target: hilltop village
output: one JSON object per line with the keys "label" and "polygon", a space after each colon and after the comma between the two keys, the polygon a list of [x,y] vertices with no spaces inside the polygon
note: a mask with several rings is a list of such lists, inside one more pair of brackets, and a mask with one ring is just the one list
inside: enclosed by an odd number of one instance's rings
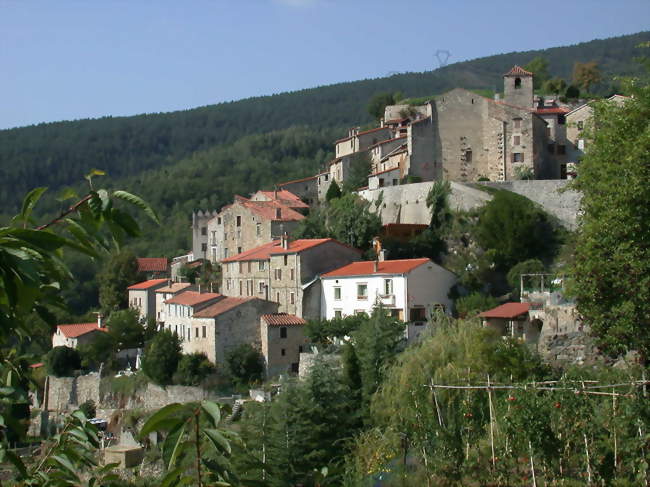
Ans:
{"label": "hilltop village", "polygon": [[[303,329],[309,320],[330,320],[364,313],[369,315],[379,306],[406,324],[405,337],[409,344],[417,339],[434,313],[454,313],[453,293],[458,291],[458,276],[425,256],[395,260],[380,246],[383,237],[411,238],[426,229],[432,217],[425,198],[435,181],[451,181],[452,199],[458,208],[473,208],[485,204],[491,196],[472,185],[476,182],[522,192],[552,212],[558,210],[557,203],[573,198],[561,208],[560,222],[570,228],[575,222],[580,196],[556,191],[577,174],[586,142],[583,133],[592,113],[588,103],[569,105],[558,98],[533,95],[533,74],[516,65],[503,76],[503,96],[490,99],[459,87],[420,105],[387,105],[378,127],[362,130],[351,128],[347,137],[335,141],[335,155],[324,172],[303,179],[278,183],[273,190],[260,190],[247,197],[236,195],[232,203],[216,211],[196,211],[192,216],[193,248],[190,254],[175,258],[169,266],[165,259],[140,259],[141,268],[152,278],[128,287],[128,302],[142,320],[154,320],[158,327],[179,335],[184,353],[203,353],[215,365],[222,366],[228,353],[242,344],[252,345],[263,354],[266,377],[298,372],[312,351]],[[484,324],[496,328],[502,334],[520,337],[534,347],[583,330],[573,305],[563,298],[561,278],[541,274],[522,276],[518,302],[507,302],[481,313]],[[294,232],[310,211],[323,205],[332,183],[344,188],[357,172],[369,168],[366,185],[355,190],[381,217],[383,229],[373,242],[372,259],[364,261],[363,252],[333,238],[293,238]],[[180,268],[201,266],[205,261],[221,268],[220,282],[209,290],[182,280]],[[73,345],[103,329],[101,323],[87,325],[83,335],[80,325],[60,325],[52,345]],[[570,360],[583,359],[581,346],[548,353]],[[538,283],[525,292],[524,277]],[[625,98],[617,95],[610,100],[620,104]]]}

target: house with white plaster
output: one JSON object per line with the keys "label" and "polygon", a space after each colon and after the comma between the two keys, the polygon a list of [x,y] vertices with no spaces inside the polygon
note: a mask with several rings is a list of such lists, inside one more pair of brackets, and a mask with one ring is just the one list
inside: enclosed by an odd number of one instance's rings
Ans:
{"label": "house with white plaster", "polygon": [[165,278],[159,279],[152,279],[132,285],[127,288],[128,294],[128,303],[130,308],[137,311],[140,319],[147,319],[156,316],[156,290],[166,285],[169,280]]}
{"label": "house with white plaster", "polygon": [[220,300],[225,299],[223,295],[215,293],[202,293],[195,291],[186,291],[180,293],[165,301],[165,317],[164,328],[178,335],[183,341],[189,338],[192,318],[196,312]]}
{"label": "house with white plaster", "polygon": [[426,258],[419,259],[387,260],[354,262],[321,275],[322,290],[321,301],[322,318],[329,319],[338,318],[362,313],[371,314],[374,309],[381,306],[393,316],[407,323],[407,339],[412,340],[420,334],[432,313],[440,311],[450,314],[453,302],[448,296],[450,290],[457,281],[456,275]]}
{"label": "house with white plaster", "polygon": [[103,325],[101,313],[98,317],[97,322],[86,323],[64,324],[58,325],[55,332],[52,337],[52,347],[63,346],[76,349],[79,345],[83,345],[91,343],[97,338],[98,334],[105,333],[108,331]]}
{"label": "house with white plaster", "polygon": [[157,323],[162,324],[165,322],[166,301],[179,294],[185,291],[195,291],[197,287],[188,282],[173,282],[167,281],[167,285],[159,288],[155,290],[155,301],[156,319]]}

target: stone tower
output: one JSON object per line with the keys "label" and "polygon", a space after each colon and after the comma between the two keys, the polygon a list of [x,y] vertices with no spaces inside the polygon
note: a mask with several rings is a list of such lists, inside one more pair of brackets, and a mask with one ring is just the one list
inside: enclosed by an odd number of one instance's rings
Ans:
{"label": "stone tower", "polygon": [[519,66],[515,65],[509,72],[504,75],[504,103],[526,108],[533,108],[533,73],[525,70]]}

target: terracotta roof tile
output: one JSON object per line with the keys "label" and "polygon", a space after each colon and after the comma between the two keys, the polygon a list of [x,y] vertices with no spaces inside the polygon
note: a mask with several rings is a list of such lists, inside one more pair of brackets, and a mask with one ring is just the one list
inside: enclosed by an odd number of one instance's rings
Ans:
{"label": "terracotta roof tile", "polygon": [[539,108],[535,110],[535,113],[540,115],[547,114],[565,114],[569,112],[569,109],[562,107],[552,107],[548,108]]}
{"label": "terracotta roof tile", "polygon": [[175,294],[181,291],[185,290],[193,285],[191,283],[183,282],[175,282],[170,285],[160,288],[155,291],[157,293],[173,293]]}
{"label": "terracotta roof tile", "polygon": [[167,304],[178,304],[193,307],[216,299],[223,298],[223,295],[215,293],[200,293],[196,291],[186,291],[181,293],[180,293],[169,299],[164,302]]}
{"label": "terracotta roof tile", "polygon": [[198,311],[193,314],[193,317],[198,318],[213,318],[233,309],[247,302],[257,298],[253,297],[243,298],[227,297]]}
{"label": "terracotta roof tile", "polygon": [[168,269],[168,260],[165,258],[138,258],[138,272],[166,272]]}
{"label": "terracotta roof tile", "polygon": [[374,270],[375,261],[361,261],[352,263],[322,275],[323,278],[357,276],[376,275],[399,274],[405,274],[420,266],[432,262],[427,258],[414,259],[392,260],[378,262],[378,271]]}
{"label": "terracotta roof tile", "polygon": [[[336,240],[329,238],[323,239],[301,239],[289,241],[288,249],[283,249],[279,239],[243,252],[226,259],[221,262],[225,263],[243,261],[264,260],[268,260],[271,255],[278,255],[292,253],[298,253],[322,244],[328,242],[333,242],[345,247],[352,248]],[[358,252],[358,249],[352,249]]]}
{"label": "terracotta roof tile", "polygon": [[161,278],[163,279],[155,279],[149,280],[132,285],[127,288],[129,290],[143,290],[158,286],[167,282],[167,279]]}
{"label": "terracotta roof tile", "polygon": [[261,195],[262,194],[271,200],[277,201],[291,208],[309,208],[309,206],[301,200],[298,196],[291,192],[287,190],[282,189],[277,191],[260,191]]}
{"label": "terracotta roof tile", "polygon": [[278,201],[248,201],[242,201],[241,204],[263,218],[268,220],[281,221],[295,221],[304,219],[305,216]]}
{"label": "terracotta roof tile", "polygon": [[504,74],[504,76],[510,76],[508,75],[519,76],[532,76],[533,74],[532,72],[528,71],[517,65],[515,65],[510,71]]}
{"label": "terracotta roof tile", "polygon": [[495,318],[512,319],[528,312],[530,308],[530,303],[509,302],[483,312],[478,315],[479,317],[490,318]]}
{"label": "terracotta roof tile", "polygon": [[306,324],[306,320],[295,315],[284,313],[276,313],[272,314],[268,314],[262,315],[262,319],[270,326],[298,326]]}
{"label": "terracotta roof tile", "polygon": [[108,331],[106,327],[99,328],[97,322],[93,322],[91,323],[63,324],[58,325],[57,327],[65,337],[70,338],[75,338],[86,334],[95,331],[99,331],[106,332]]}

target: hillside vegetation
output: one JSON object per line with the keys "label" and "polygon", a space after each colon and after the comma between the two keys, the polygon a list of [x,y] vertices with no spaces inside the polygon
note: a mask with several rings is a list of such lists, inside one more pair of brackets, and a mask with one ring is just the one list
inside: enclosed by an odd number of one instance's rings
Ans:
{"label": "hillside vegetation", "polygon": [[137,189],[160,213],[171,239],[148,239],[151,246],[139,248],[141,255],[173,254],[189,246],[187,226],[190,210],[201,207],[215,209],[229,200],[235,192],[244,193],[271,186],[278,181],[311,174],[331,156],[332,141],[343,134],[346,127],[371,122],[365,105],[378,92],[401,92],[409,98],[443,92],[456,86],[488,90],[501,87],[501,75],[514,64],[525,64],[538,55],[546,57],[551,75],[570,78],[574,62],[597,61],[604,80],[593,90],[605,94],[615,89],[614,75],[636,74],[639,69],[633,58],[639,54],[634,46],[650,38],[650,31],[632,35],[543,50],[503,54],[450,65],[431,72],[398,74],[390,77],[339,84],[209,106],[179,112],[51,123],[0,131],[0,221],[17,212],[21,197],[34,186],[48,186],[50,191],[42,206],[47,213],[55,213],[61,205],[53,197],[64,187],[75,184],[93,167],[108,172],[109,181],[105,184]]}

